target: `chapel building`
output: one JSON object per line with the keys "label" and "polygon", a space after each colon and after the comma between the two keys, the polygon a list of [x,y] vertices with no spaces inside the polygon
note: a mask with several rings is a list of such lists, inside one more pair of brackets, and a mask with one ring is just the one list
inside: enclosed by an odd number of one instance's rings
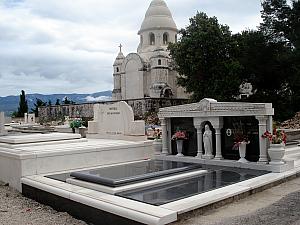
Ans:
{"label": "chapel building", "polygon": [[112,96],[112,100],[123,100],[147,98],[162,98],[185,99],[189,98],[185,92],[184,88],[177,86],[177,81],[178,73],[174,70],[172,60],[167,49],[169,43],[175,43],[177,39],[178,30],[171,13],[166,3],[162,0],[152,0],[152,1],[146,13],[144,20],[138,33],[140,37],[140,42],[137,49],[137,53],[130,53],[125,57],[122,52],[121,44],[120,47],[120,51],[113,65],[114,71],[113,75],[114,81],[114,88]]}

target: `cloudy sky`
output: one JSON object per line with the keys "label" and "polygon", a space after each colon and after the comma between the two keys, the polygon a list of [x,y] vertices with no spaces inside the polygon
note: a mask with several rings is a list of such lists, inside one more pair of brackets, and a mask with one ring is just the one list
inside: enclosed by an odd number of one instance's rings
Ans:
{"label": "cloudy sky", "polygon": [[[60,93],[90,93],[113,89],[112,74],[112,64],[118,52],[118,45],[122,42],[124,55],[136,51],[139,39],[137,33],[151,0],[24,0],[0,0],[0,96],[17,95],[23,89],[28,93],[41,93],[45,94]],[[204,11],[210,16],[217,16],[221,23],[228,24],[233,32],[238,32],[246,28],[256,28],[260,21],[260,0],[166,0],[179,29],[189,24],[189,18],[195,15],[197,11]]]}

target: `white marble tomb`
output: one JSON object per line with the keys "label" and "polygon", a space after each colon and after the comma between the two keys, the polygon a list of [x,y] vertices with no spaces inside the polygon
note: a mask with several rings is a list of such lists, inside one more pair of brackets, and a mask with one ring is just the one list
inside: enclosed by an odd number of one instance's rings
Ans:
{"label": "white marble tomb", "polygon": [[108,105],[100,104],[94,104],[94,121],[89,121],[88,130],[88,134],[96,134],[100,137],[116,137],[121,138],[125,136],[145,136],[145,122],[142,120],[138,121],[134,121],[134,114],[132,109],[126,102],[123,101]]}
{"label": "white marble tomb", "polygon": [[[218,102],[214,99],[206,98],[197,103],[163,108],[159,111],[158,115],[161,121],[163,146],[162,153],[164,155],[170,154],[171,150],[171,118],[193,118],[194,126],[197,131],[198,158],[205,158],[205,155],[202,155],[203,150],[202,149],[203,138],[202,129],[207,122],[210,122],[215,130],[216,150],[216,154],[213,158],[219,160],[223,159],[221,151],[221,130],[223,126],[223,117],[254,117],[258,120],[259,134],[260,137],[268,130],[272,130],[273,122],[272,116],[274,115],[274,110],[271,103],[254,103],[232,102]],[[266,139],[260,138],[259,140],[259,163],[268,164],[267,144]]]}

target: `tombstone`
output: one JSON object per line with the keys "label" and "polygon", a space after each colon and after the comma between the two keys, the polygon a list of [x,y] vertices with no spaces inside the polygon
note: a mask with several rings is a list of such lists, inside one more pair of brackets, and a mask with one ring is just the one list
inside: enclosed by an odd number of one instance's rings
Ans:
{"label": "tombstone", "polygon": [[30,114],[26,113],[24,115],[24,123],[27,124],[35,124],[35,114],[34,113]]}
{"label": "tombstone", "polygon": [[109,105],[97,104],[94,105],[94,121],[89,121],[88,128],[88,134],[97,134],[103,136],[115,136],[119,137],[124,136],[145,136],[145,122],[142,120],[138,121],[134,121],[134,114],[132,109],[126,102],[123,101]]}
{"label": "tombstone", "polygon": [[64,125],[68,125],[69,127],[70,123],[70,117],[69,116],[65,116],[64,119]]}
{"label": "tombstone", "polygon": [[5,119],[4,112],[0,112],[0,136],[6,134],[4,125],[5,123]]}

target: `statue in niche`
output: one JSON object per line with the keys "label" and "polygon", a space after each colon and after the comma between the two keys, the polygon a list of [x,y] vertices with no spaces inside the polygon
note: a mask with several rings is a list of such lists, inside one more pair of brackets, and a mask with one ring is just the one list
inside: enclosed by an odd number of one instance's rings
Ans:
{"label": "statue in niche", "polygon": [[212,131],[210,129],[209,125],[206,124],[205,127],[205,131],[203,135],[203,140],[205,153],[204,158],[210,159],[213,158],[212,151],[213,153],[212,137]]}

